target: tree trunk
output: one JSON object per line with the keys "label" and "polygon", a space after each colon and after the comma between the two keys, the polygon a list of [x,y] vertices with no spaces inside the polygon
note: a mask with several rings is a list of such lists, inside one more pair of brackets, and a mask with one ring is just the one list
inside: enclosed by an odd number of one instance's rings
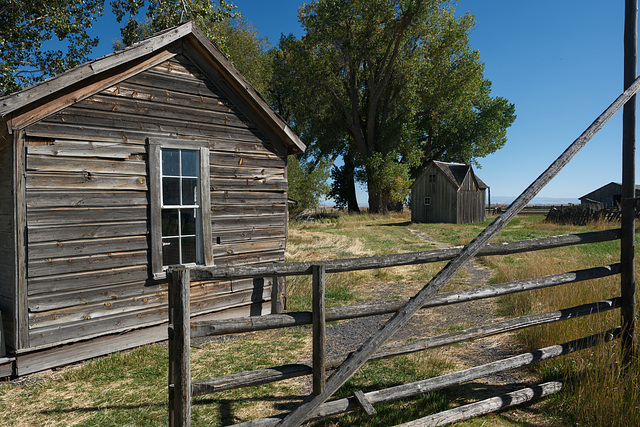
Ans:
{"label": "tree trunk", "polygon": [[354,172],[355,168],[354,164],[353,157],[349,152],[344,158],[344,168],[345,186],[346,184],[345,192],[346,192],[345,196],[347,200],[347,207],[349,212],[360,212],[357,200],[355,182],[355,174]]}

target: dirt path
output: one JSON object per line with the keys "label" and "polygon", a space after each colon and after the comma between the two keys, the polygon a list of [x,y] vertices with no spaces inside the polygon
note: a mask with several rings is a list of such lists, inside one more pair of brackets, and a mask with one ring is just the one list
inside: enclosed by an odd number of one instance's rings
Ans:
{"label": "dirt path", "polygon": [[[402,341],[445,333],[504,320],[498,314],[498,306],[495,298],[423,310],[416,313],[408,324],[391,338],[389,342]],[[513,334],[503,334],[498,336],[475,340],[464,344],[430,350],[435,357],[443,359],[454,367],[453,372],[505,358],[525,352]],[[535,383],[535,378],[526,370],[515,370],[494,375],[451,389],[451,396],[457,396],[455,403],[460,404],[495,396]],[[357,349],[365,340],[389,319],[391,315],[385,315],[351,320],[332,325],[327,330],[327,350],[329,355],[336,355]],[[554,422],[539,413],[538,409],[533,405],[510,410],[503,413],[503,418],[497,418],[482,425],[491,426],[503,426],[516,424],[530,426],[555,426]],[[458,289],[486,285],[492,276],[492,271],[474,259],[467,263],[457,280]],[[382,283],[372,291],[372,299],[377,300],[386,299],[389,295],[410,297],[414,295],[424,286],[423,282],[397,284],[389,283]],[[424,240],[433,243],[438,249],[449,246],[435,241],[417,229],[407,228],[414,234]]]}

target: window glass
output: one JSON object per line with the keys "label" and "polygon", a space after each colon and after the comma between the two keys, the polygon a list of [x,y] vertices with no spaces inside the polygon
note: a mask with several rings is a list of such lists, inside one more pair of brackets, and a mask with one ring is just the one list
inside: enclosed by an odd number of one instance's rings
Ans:
{"label": "window glass", "polygon": [[199,152],[195,151],[185,150],[181,150],[181,155],[182,176],[195,177],[199,177]]}
{"label": "window glass", "polygon": [[163,205],[180,205],[180,178],[164,177],[162,178],[163,194]]}
{"label": "window glass", "polygon": [[175,236],[179,235],[179,209],[162,209],[162,236]]}
{"label": "window glass", "polygon": [[174,238],[162,239],[162,249],[163,265],[171,265],[180,264],[180,255],[179,238],[175,237]]}
{"label": "window glass", "polygon": [[189,210],[184,208],[181,213],[181,235],[196,235],[196,209]]}
{"label": "window glass", "polygon": [[182,205],[194,205],[198,204],[197,200],[197,196],[198,178],[182,178]]}
{"label": "window glass", "polygon": [[162,234],[162,252],[163,266],[201,262],[201,225],[199,221],[200,200],[198,188],[200,184],[200,154],[199,150],[175,149],[162,149],[162,171],[161,175],[162,191],[161,212]]}
{"label": "window glass", "polygon": [[191,237],[182,237],[182,264],[192,263],[196,263],[197,259],[196,241],[196,237],[195,236]]}
{"label": "window glass", "polygon": [[162,170],[164,176],[180,176],[180,150],[172,149],[162,149]]}

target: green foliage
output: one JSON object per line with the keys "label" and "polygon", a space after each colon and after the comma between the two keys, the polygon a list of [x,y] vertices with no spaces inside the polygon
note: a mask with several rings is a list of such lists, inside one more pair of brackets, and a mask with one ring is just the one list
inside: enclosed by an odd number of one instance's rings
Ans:
{"label": "green foliage", "polygon": [[[317,0],[300,8],[300,20],[307,33],[299,40],[291,36],[282,38],[274,56],[274,74],[281,83],[272,86],[272,96],[277,107],[296,128],[314,157],[351,155],[360,180],[367,183],[369,194],[369,207],[372,212],[386,212],[387,201],[404,200],[408,192],[410,174],[431,159],[452,160],[468,162],[493,152],[503,146],[506,140],[506,128],[515,120],[514,107],[502,98],[490,97],[490,83],[483,76],[483,67],[478,54],[468,47],[468,33],[475,23],[471,15],[456,18],[448,0],[385,0],[361,1]],[[350,176],[345,166],[343,176]]]}
{"label": "green foliage", "polygon": [[295,218],[308,209],[313,209],[319,206],[320,198],[328,193],[329,189],[327,181],[329,177],[329,163],[324,161],[314,164],[292,155],[288,159],[288,166],[287,170],[289,187],[288,192],[289,197],[297,202],[297,203],[289,208],[290,215]]}
{"label": "green foliage", "polygon": [[[226,39],[215,31],[217,24],[238,16],[233,5],[223,0],[219,0],[217,5],[214,0],[111,0],[112,9],[119,23],[126,17],[125,25],[121,29],[121,40],[116,43],[116,48],[130,45],[145,38],[154,33],[180,24],[189,20],[193,20],[217,46],[224,50],[226,43]],[[140,12],[146,9],[146,13],[141,21],[138,16]]]}
{"label": "green foliage", "polygon": [[[90,37],[88,33],[93,21],[103,12],[103,0],[47,0],[13,1],[3,0],[0,4],[0,96],[4,96],[75,66],[87,61],[92,48],[97,45],[99,39]],[[61,42],[54,48],[49,48],[56,41]]]}

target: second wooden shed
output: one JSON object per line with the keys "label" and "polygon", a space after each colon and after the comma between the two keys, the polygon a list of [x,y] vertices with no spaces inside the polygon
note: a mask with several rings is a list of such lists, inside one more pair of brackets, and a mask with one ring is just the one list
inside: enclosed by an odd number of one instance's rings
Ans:
{"label": "second wooden shed", "polygon": [[[166,267],[175,264],[227,265],[283,261],[287,223],[287,183],[286,156],[306,149],[300,140],[221,53],[191,22],[157,34],[131,47],[83,65],[0,100],[0,301],[6,346],[12,363],[0,365],[0,376],[24,374],[166,338],[167,304]],[[269,312],[271,277],[260,280],[192,283],[192,314],[225,317]]]}
{"label": "second wooden shed", "polygon": [[469,165],[436,161],[431,161],[411,186],[411,221],[419,223],[435,223],[440,222],[457,224],[484,222],[486,218],[486,195],[487,185],[475,175],[473,168]]}

